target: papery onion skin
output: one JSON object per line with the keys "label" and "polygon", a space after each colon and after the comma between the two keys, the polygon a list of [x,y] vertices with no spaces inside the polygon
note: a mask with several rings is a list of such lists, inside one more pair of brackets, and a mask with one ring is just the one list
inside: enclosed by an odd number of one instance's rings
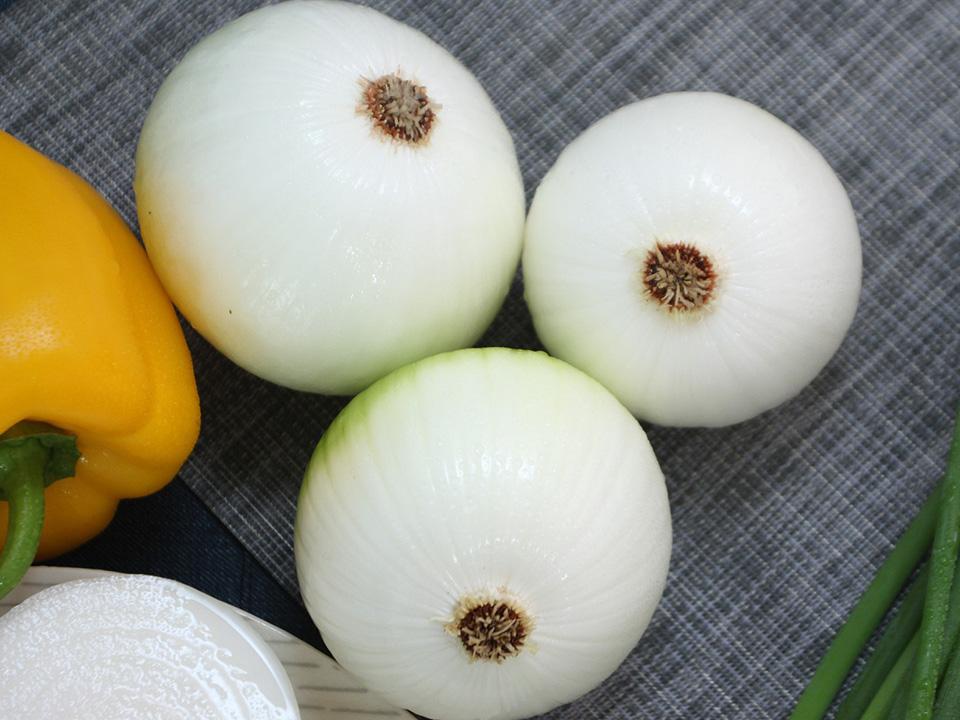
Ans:
{"label": "papery onion skin", "polygon": [[[392,703],[429,717],[453,720],[525,718],[569,701],[597,685],[621,663],[643,633],[663,591],[670,556],[671,528],[667,495],[659,465],[639,424],[603,387],[576,369],[540,352],[486,348],[446,353],[400,369],[355,398],[330,426],[310,462],[299,499],[295,546],[301,593],[330,650],[341,664]],[[445,630],[461,598],[478,593],[509,594],[530,613],[532,629],[524,649],[500,662],[470,659],[459,639]]]}
{"label": "papery onion skin", "polygon": [[[525,212],[522,182],[510,134],[477,80],[452,56],[421,33],[363,6],[324,0],[268,6],[241,17],[200,42],[167,77],[149,110],[138,146],[135,189],[144,244],[166,288],[189,322],[222,352],[246,369],[271,381],[297,389],[335,394],[354,393],[399,365],[442,351],[471,345],[490,323],[508,290],[519,260]],[[408,145],[379,133],[362,107],[366,83],[394,73],[425,88],[437,112],[424,141]]]}
{"label": "papery onion skin", "polygon": [[[538,335],[549,351],[602,381],[636,416],[663,425],[718,426],[744,421],[795,396],[823,368],[839,346],[854,317],[861,285],[861,250],[855,215],[843,186],[819,152],[798,133],[772,115],[744,101],[719,94],[689,92],[653,97],[619,109],[590,127],[563,151],[537,190],[528,219],[523,257],[525,293]],[[674,248],[694,245],[711,261],[703,278],[704,306],[685,313],[658,302],[642,279],[645,260],[657,245]]]}

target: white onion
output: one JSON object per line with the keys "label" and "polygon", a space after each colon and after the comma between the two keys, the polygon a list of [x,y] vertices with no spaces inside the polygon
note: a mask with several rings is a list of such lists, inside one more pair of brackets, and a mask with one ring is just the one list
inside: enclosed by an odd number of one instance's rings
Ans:
{"label": "white onion", "polygon": [[721,425],[745,420],[794,396],[821,370],[839,346],[853,318],[860,290],[861,252],[855,216],[842,185],[815,147],[780,120],[747,102],[714,93],[677,93],[644,100],[620,109],[593,125],[563,151],[537,190],[528,220],[523,258],[525,291],[539,337],[550,352],[598,378],[637,416],[667,425]]}
{"label": "white onion", "polygon": [[[462,350],[430,358],[393,373],[354,399],[329,428],[311,460],[300,496],[296,529],[296,558],[303,599],[338,662],[393,703],[430,717],[448,720],[526,717],[571,700],[597,685],[615,669],[640,638],[662,593],[669,561],[671,529],[666,490],[656,458],[639,424],[600,384],[570,366],[544,354],[515,349]],[[515,636],[467,648],[469,638],[492,613],[501,629]]]}
{"label": "white onion", "polygon": [[[370,9],[348,3],[315,0],[268,6],[237,19],[200,42],[167,77],[150,108],[137,151],[136,195],[141,229],[150,258],[177,306],[200,333],[241,366],[269,380],[299,389],[331,393],[353,393],[401,364],[441,351],[471,345],[491,321],[508,290],[519,259],[524,217],[523,184],[509,133],[482,87],[460,63],[426,36]],[[394,115],[384,114],[377,98],[407,98]]]}

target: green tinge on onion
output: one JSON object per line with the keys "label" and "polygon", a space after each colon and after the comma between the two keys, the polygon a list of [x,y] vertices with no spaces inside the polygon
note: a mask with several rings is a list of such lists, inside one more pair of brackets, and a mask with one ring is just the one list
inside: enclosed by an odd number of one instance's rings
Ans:
{"label": "green tinge on onion", "polygon": [[642,428],[605,388],[581,372],[540,352],[487,348],[446,353],[397,370],[355,398],[329,427],[310,462],[299,498],[295,545],[302,595],[329,648],[343,666],[396,705],[443,720],[509,719],[534,715],[580,696],[613,672],[640,638],[657,604],[665,582],[671,546],[671,523],[663,476]]}

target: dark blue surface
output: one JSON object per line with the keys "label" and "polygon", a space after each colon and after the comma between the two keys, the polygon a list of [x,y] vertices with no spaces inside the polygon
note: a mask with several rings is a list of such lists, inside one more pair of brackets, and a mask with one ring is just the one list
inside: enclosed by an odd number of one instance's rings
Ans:
{"label": "dark blue surface", "polygon": [[249,612],[321,649],[321,639],[304,608],[274,581],[226,528],[178,478],[160,492],[147,498],[123,501],[113,522],[104,533],[72,553],[49,561],[45,564],[101,569],[131,573],[144,573],[177,580]]}

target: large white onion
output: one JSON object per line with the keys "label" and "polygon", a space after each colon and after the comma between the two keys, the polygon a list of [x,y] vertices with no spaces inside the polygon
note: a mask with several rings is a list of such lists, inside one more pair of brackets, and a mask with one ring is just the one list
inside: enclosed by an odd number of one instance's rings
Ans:
{"label": "large white onion", "polygon": [[[337,660],[393,703],[429,717],[447,720],[526,717],[574,699],[606,678],[630,652],[647,625],[664,587],[671,545],[670,516],[663,477],[646,436],[634,418],[598,383],[570,366],[541,352],[482,348],[444,354],[396,371],[355,398],[329,428],[312,458],[301,490],[296,527],[296,558],[303,599]],[[492,613],[506,636],[468,651],[469,638]]]}
{"label": "large white onion", "polygon": [[[141,230],[149,255],[172,299],[195,328],[236,363],[265,378],[294,388],[331,393],[353,393],[400,365],[436,352],[471,345],[491,321],[508,289],[519,258],[524,215],[522,182],[511,139],[498,113],[474,77],[446,51],[419,32],[365,7],[347,3],[318,0],[283,3],[251,12],[214,33],[193,48],[163,83],[147,115],[137,152],[136,193]],[[397,97],[399,104],[383,109],[383,100]]]}
{"label": "large white onion", "polygon": [[720,425],[744,420],[792,397],[813,379],[838,348],[854,316],[860,288],[861,250],[855,217],[846,192],[824,159],[808,141],[772,115],[744,101],[714,93],[677,93],[644,100],[620,109],[593,125],[563,151],[537,190],[528,220],[523,258],[525,291],[539,337],[550,351],[601,380],[637,416],[668,425]]}

